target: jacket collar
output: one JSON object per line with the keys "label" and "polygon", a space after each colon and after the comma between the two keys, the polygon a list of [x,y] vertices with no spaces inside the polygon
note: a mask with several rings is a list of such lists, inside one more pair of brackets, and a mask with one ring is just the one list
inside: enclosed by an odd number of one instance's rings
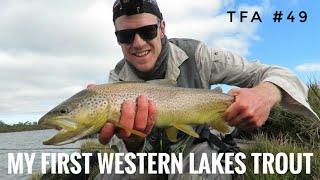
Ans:
{"label": "jacket collar", "polygon": [[[186,60],[188,59],[188,57],[186,53],[181,49],[179,47],[172,43],[169,43],[168,63],[167,67],[167,71],[165,77],[167,79],[177,80],[177,79],[180,74],[180,70],[179,68],[182,63]],[[136,76],[138,75],[134,74],[127,63],[126,61],[124,65],[120,71],[118,76],[119,80],[126,81],[143,81],[143,80]]]}

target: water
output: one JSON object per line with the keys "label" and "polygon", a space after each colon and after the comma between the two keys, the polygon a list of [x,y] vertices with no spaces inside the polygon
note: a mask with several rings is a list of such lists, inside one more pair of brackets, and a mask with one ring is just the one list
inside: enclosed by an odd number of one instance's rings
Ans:
{"label": "water", "polygon": [[[23,165],[24,167],[23,174],[8,174],[8,153],[14,153],[16,158],[17,153],[28,153],[30,157],[32,153],[36,153],[32,169],[33,173],[41,173],[41,153],[66,153],[70,154],[74,152],[79,152],[79,147],[85,140],[78,141],[74,143],[60,146],[54,146],[42,145],[42,141],[48,139],[58,132],[54,130],[40,130],[38,131],[31,131],[8,133],[4,133],[0,134],[0,180],[30,179],[31,175],[27,173],[27,166],[25,160]],[[50,159],[48,156],[47,160],[50,161]]]}

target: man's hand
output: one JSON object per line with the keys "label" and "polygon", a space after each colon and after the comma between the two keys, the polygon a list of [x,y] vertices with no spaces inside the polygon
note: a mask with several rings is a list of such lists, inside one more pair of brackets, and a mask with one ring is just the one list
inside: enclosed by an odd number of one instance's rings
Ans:
{"label": "man's hand", "polygon": [[[140,95],[137,99],[137,105],[131,100],[126,100],[123,104],[121,110],[121,117],[119,121],[120,124],[130,129],[134,129],[148,135],[151,131],[154,125],[156,118],[157,114],[156,107],[154,101],[148,100],[146,96]],[[101,130],[99,137],[99,142],[102,144],[107,144],[115,133],[116,132],[116,128],[113,124],[108,122],[104,126]],[[132,140],[141,141],[142,139],[135,136],[123,129],[119,129],[117,134],[119,138],[125,140],[123,141],[132,142]],[[138,146],[139,142],[133,142]]]}
{"label": "man's hand", "polygon": [[235,96],[235,102],[225,111],[224,116],[225,114],[225,119],[230,126],[234,126],[238,128],[247,129],[257,128],[263,125],[267,119],[269,115],[271,108],[277,103],[281,101],[281,92],[279,88],[273,84],[268,82],[264,82],[257,86],[252,88],[239,88],[231,89],[228,94]]}
{"label": "man's hand", "polygon": [[[151,131],[154,125],[156,120],[157,114],[156,106],[154,101],[150,100],[144,95],[140,95],[137,99],[136,103],[131,100],[127,100],[122,104],[121,111],[121,116],[119,122],[122,125],[130,129],[134,129],[148,135]],[[121,139],[123,139],[129,151],[131,150],[134,151],[139,146],[143,139],[130,133],[123,129],[116,129],[113,123],[107,122],[103,127],[100,132],[98,139],[101,144],[105,144],[109,143],[113,135],[116,134]],[[96,86],[93,84],[90,84],[87,86],[88,88]]]}

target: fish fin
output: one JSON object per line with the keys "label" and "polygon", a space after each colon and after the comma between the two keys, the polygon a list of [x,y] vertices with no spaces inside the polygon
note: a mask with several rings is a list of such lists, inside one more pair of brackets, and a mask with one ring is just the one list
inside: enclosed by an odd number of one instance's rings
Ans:
{"label": "fish fin", "polygon": [[215,87],[214,89],[211,89],[215,92],[219,93],[223,93],[223,91],[221,87],[219,86]]}
{"label": "fish fin", "polygon": [[177,142],[177,139],[178,129],[177,129],[174,127],[170,127],[166,129],[166,133],[168,138],[171,142]]}
{"label": "fish fin", "polygon": [[196,133],[191,125],[178,124],[174,123],[173,126],[178,129],[193,137],[198,138],[199,138],[199,135]]}
{"label": "fish fin", "polygon": [[118,122],[114,120],[110,119],[108,121],[112,123],[116,126],[130,132],[131,133],[143,138],[145,138],[147,135],[143,133],[133,129],[131,129],[122,125]]}
{"label": "fish fin", "polygon": [[158,79],[154,80],[150,80],[145,82],[148,83],[155,84],[159,85],[175,87],[177,86],[176,83],[178,83],[174,80],[168,79]]}

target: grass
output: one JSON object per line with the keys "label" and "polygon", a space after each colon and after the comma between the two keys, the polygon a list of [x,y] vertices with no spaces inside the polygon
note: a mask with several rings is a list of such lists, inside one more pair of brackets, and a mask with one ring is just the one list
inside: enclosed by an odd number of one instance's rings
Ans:
{"label": "grass", "polygon": [[[253,138],[253,142],[243,147],[243,151],[247,156],[245,163],[247,167],[247,172],[239,179],[253,180],[260,179],[264,180],[301,179],[320,179],[320,121],[302,116],[291,112],[289,112],[280,107],[274,107],[272,110],[265,126],[260,129],[260,133]],[[253,157],[251,157],[251,153],[260,153],[271,153],[275,155],[280,152],[283,152],[287,154],[292,153],[313,153],[313,157],[311,157],[311,174],[309,175],[302,173],[294,175],[289,172],[283,175],[275,174],[254,174],[253,169]],[[308,101],[311,107],[319,117],[320,113],[320,85],[319,81],[314,80],[309,82],[308,87]],[[260,162],[259,165],[262,166],[264,162]],[[301,172],[305,172],[305,168],[304,170]]]}
{"label": "grass", "polygon": [[89,140],[87,141],[86,141],[82,144],[81,144],[80,148],[80,152],[83,153],[88,153],[97,151],[101,153],[108,153],[112,152],[112,150],[109,146],[100,144],[100,143],[94,140]]}
{"label": "grass", "polygon": [[308,118],[304,116],[295,114],[287,111],[280,107],[273,108],[267,121],[265,126],[260,129],[271,138],[278,138],[279,134],[281,136],[279,138],[287,138],[297,143],[308,146],[312,146],[319,147],[320,143],[320,121],[315,119]]}
{"label": "grass", "polygon": [[[247,158],[244,162],[246,165],[247,169],[246,173],[239,179],[250,180],[254,180],[258,179],[265,180],[279,180],[286,179],[290,180],[297,179],[320,179],[320,172],[319,170],[320,166],[320,162],[318,161],[320,157],[320,149],[315,147],[312,148],[307,146],[303,146],[302,144],[298,144],[291,140],[286,137],[281,137],[279,134],[279,137],[275,139],[270,139],[267,135],[259,134],[254,139],[254,144],[249,145],[244,147],[243,150],[245,153]],[[259,153],[257,152],[266,153],[271,153],[274,155],[279,154],[277,153],[282,152],[288,155],[293,152],[296,155],[299,153],[313,153],[313,157],[311,157],[311,173],[306,175],[305,162],[305,158],[303,158],[302,169],[301,173],[297,175],[292,174],[289,169],[284,175],[278,174],[270,174],[262,174],[262,167],[264,163],[262,162],[262,158],[260,158],[259,165],[260,167],[259,174],[254,174],[254,170],[253,166],[254,164],[254,160],[250,153]],[[293,162],[297,163],[297,156],[294,157]],[[273,168],[275,171],[275,167],[273,164]],[[289,162],[293,159],[289,159]]]}
{"label": "grass", "polygon": [[310,78],[308,85],[308,101],[315,112],[316,112],[319,117],[320,115],[320,81],[317,81],[314,77],[314,80],[311,80]]}
{"label": "grass", "polygon": [[[114,151],[108,146],[104,145],[103,145],[96,141],[90,140],[88,140],[80,146],[80,151],[83,153],[93,152],[106,153],[110,153]],[[90,173],[88,177],[88,180],[93,180],[99,173],[99,168],[97,163],[94,164],[94,165],[90,167]]]}

